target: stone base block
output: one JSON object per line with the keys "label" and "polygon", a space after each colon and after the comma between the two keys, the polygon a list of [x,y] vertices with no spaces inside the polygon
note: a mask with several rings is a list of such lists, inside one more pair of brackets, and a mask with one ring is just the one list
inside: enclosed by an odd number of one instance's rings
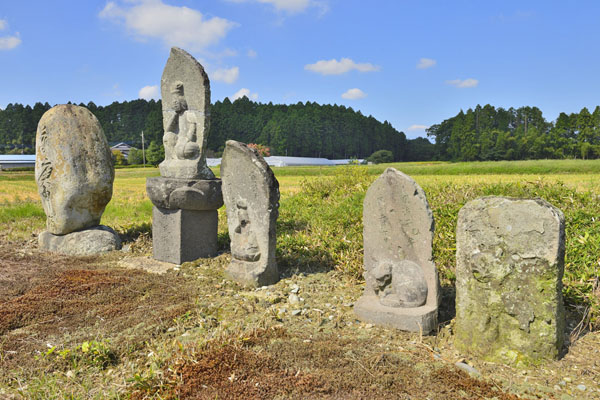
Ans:
{"label": "stone base block", "polygon": [[147,193],[154,206],[166,209],[179,209],[205,211],[210,210],[216,210],[223,205],[222,188],[221,190],[222,183],[220,179],[202,180],[169,178],[161,177],[153,177],[147,179],[146,187]]}
{"label": "stone base block", "polygon": [[363,296],[354,304],[354,311],[360,320],[378,325],[385,326],[411,332],[420,332],[427,334],[437,329],[437,319],[438,311],[437,307],[428,305],[412,308],[403,308],[389,307],[381,305],[378,297],[374,295],[368,296]]}
{"label": "stone base block", "polygon": [[46,231],[41,233],[38,237],[40,248],[47,250],[64,254],[80,256],[85,255],[92,255],[117,250],[121,248],[121,241],[118,235],[109,227],[100,225],[95,227],[63,235],[56,235]]}
{"label": "stone base block", "polygon": [[226,268],[225,273],[228,278],[238,282],[246,286],[257,287],[265,286],[274,284],[279,281],[279,274],[276,262],[273,260],[265,263],[264,261],[250,262],[233,259],[232,260],[228,267]]}
{"label": "stone base block", "polygon": [[177,264],[202,258],[215,256],[217,252],[217,236],[218,214],[216,210],[205,211],[189,210],[171,210],[157,207],[153,207],[153,255],[156,260]]}

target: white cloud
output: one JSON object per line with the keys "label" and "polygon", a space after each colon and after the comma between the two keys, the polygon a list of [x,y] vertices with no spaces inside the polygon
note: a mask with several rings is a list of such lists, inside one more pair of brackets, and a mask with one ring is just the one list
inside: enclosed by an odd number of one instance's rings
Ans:
{"label": "white cloud", "polygon": [[179,7],[165,4],[160,0],[125,0],[122,7],[117,1],[109,1],[103,10],[99,13],[99,17],[118,23],[122,23],[139,39],[153,38],[162,40],[166,46],[179,46],[194,51],[200,51],[223,38],[237,24],[219,17],[206,18],[199,11],[183,6]]}
{"label": "white cloud", "polygon": [[472,88],[477,86],[479,82],[477,79],[469,78],[468,79],[462,80],[459,79],[451,80],[446,81],[446,83],[452,86],[454,86],[458,88]]}
{"label": "white cloud", "polygon": [[433,59],[427,58],[422,58],[418,61],[420,62],[416,65],[417,69],[427,69],[432,67],[436,65],[437,61]]}
{"label": "white cloud", "polygon": [[[10,50],[15,48],[21,44],[22,42],[19,36],[18,31],[15,35],[7,36],[0,37],[0,50]],[[4,19],[0,19],[0,31],[7,30],[8,28],[8,22]]]}
{"label": "white cloud", "polygon": [[257,56],[258,55],[256,51],[252,49],[249,49],[247,52],[247,56],[250,58],[256,58]]}
{"label": "white cloud", "polygon": [[270,4],[275,7],[276,11],[283,11],[288,13],[293,14],[299,13],[304,11],[313,3],[309,0],[257,0],[261,3]]}
{"label": "white cloud", "polygon": [[251,1],[253,1],[264,4],[269,4],[274,7],[276,11],[280,12],[284,12],[288,14],[296,14],[301,13],[305,11],[311,7],[316,7],[320,9],[320,15],[324,14],[328,9],[326,2],[321,0],[227,0],[235,3],[241,3]]}
{"label": "white cloud", "polygon": [[353,88],[348,90],[340,96],[345,99],[355,100],[359,99],[364,98],[368,95],[361,90],[357,88]]}
{"label": "white cloud", "polygon": [[229,69],[219,69],[214,71],[210,77],[215,81],[221,81],[230,84],[234,83],[239,77],[239,67],[233,67]]}
{"label": "white cloud", "polygon": [[348,58],[342,58],[339,62],[335,59],[327,60],[321,60],[313,64],[309,64],[305,65],[304,69],[324,75],[336,75],[343,74],[352,70],[356,70],[360,72],[367,72],[378,71],[381,67],[368,63],[356,63],[352,60]]}
{"label": "white cloud", "polygon": [[407,129],[409,131],[418,131],[425,130],[430,127],[426,125],[414,124]]}
{"label": "white cloud", "polygon": [[256,101],[258,98],[258,94],[256,93],[251,93],[250,90],[246,88],[243,88],[238,91],[232,96],[230,98],[231,101],[234,101],[245,96],[252,100]]}
{"label": "white cloud", "polygon": [[10,50],[15,48],[21,44],[22,43],[21,39],[17,36],[8,36],[6,37],[0,37],[0,50]]}
{"label": "white cloud", "polygon": [[155,85],[151,86],[145,86],[139,90],[139,91],[138,95],[140,99],[150,100],[151,99],[158,99],[159,97],[159,89],[158,85]]}

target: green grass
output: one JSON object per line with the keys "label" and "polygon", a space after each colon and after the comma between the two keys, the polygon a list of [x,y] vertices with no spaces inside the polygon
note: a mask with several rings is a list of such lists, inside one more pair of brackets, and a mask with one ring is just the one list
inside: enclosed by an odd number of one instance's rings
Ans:
{"label": "green grass", "polygon": [[[586,174],[591,173],[600,174],[600,160],[524,160],[521,161],[461,162],[457,163],[434,161],[436,162],[410,162],[355,166],[359,168],[364,168],[369,175],[380,175],[388,167],[393,167],[400,170],[409,175],[460,175],[503,174],[508,175],[539,174],[543,175],[550,174]],[[273,168],[278,177],[283,176],[333,176],[342,166],[301,166],[297,167],[285,167]]]}
{"label": "green grass", "polygon": [[485,174],[514,174],[518,175],[525,174],[567,174],[600,173],[600,160],[526,160],[522,161],[501,161],[479,162],[441,163],[405,163],[387,164],[370,167],[373,173],[381,171],[388,165],[397,168],[410,175],[462,175]]}
{"label": "green grass", "polygon": [[[537,161],[449,163],[398,163],[385,165],[334,167],[295,167],[273,168],[280,182],[282,195],[279,220],[277,253],[281,267],[288,275],[300,271],[318,271],[334,269],[354,279],[362,279],[362,203],[367,186],[388,166],[392,166],[414,177],[426,192],[436,220],[434,255],[444,285],[453,285],[455,262],[455,230],[458,211],[468,201],[484,195],[497,195],[528,198],[540,196],[562,210],[565,214],[567,236],[564,285],[564,293],[568,304],[590,308],[590,324],[600,327],[600,299],[594,292],[600,259],[600,203],[599,198],[600,160],[542,160]],[[147,231],[151,225],[152,206],[145,193],[145,181],[147,177],[160,175],[157,168],[117,169],[113,199],[107,207],[101,222],[115,228],[127,237],[130,232]],[[32,198],[36,190],[31,172],[1,172],[0,177],[0,193],[8,193],[0,209],[0,228],[10,232],[13,237],[25,238],[44,229],[45,220],[41,204]],[[224,213],[220,211],[220,226],[222,236],[226,236]],[[214,171],[218,176],[218,167]]]}

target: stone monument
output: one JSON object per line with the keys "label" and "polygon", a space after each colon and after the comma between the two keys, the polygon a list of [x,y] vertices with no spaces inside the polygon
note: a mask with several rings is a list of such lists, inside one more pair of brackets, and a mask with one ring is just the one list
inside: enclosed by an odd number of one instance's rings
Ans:
{"label": "stone monument", "polygon": [[161,176],[147,179],[147,193],[154,206],[153,211],[153,254],[155,259],[176,264],[216,255],[217,251],[217,228],[218,218],[217,209],[222,206],[221,182],[206,165],[206,156],[205,152],[210,119],[210,82],[202,66],[189,54],[181,49],[173,47],[163,73],[161,81],[161,90],[163,114],[165,160],[159,165]]}
{"label": "stone monument", "polygon": [[56,106],[46,112],[39,121],[36,139],[36,155],[35,176],[43,207],[47,217],[47,230],[38,236],[40,247],[44,249],[72,255],[81,255],[93,254],[119,249],[121,243],[118,236],[111,228],[99,225],[102,214],[112,195],[114,172],[111,152],[100,124],[94,115],[84,107],[68,104]]}
{"label": "stone monument", "polygon": [[459,212],[457,230],[456,305],[455,346],[461,350],[494,362],[521,363],[527,364],[558,357],[564,338],[565,319],[562,296],[562,282],[565,245],[564,240],[564,217],[561,211],[542,199],[517,199],[501,197],[484,197],[467,203]]}
{"label": "stone monument", "polygon": [[231,245],[232,260],[225,273],[233,279],[248,286],[262,286],[276,283],[279,279],[275,253],[276,247],[276,221],[278,216],[279,198],[279,184],[271,169],[257,151],[237,141],[229,140],[226,145],[221,164],[221,177],[223,181],[223,196],[225,201]]}
{"label": "stone monument", "polygon": [[437,318],[439,299],[439,284],[437,271],[432,258],[432,247],[434,228],[434,220],[424,192],[413,179],[393,168],[388,168],[369,188],[365,197],[363,209],[364,262],[366,286],[363,295],[355,304],[354,310],[360,319],[364,321],[409,331],[428,333],[437,329]]}

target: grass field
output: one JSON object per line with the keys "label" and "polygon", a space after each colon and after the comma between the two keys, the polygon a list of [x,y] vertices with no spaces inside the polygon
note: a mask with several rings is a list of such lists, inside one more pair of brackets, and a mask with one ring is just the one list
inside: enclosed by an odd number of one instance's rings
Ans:
{"label": "grass field", "polygon": [[[406,398],[528,398],[592,398],[599,398],[600,288],[599,282],[600,248],[600,161],[566,160],[465,163],[407,163],[371,166],[274,168],[281,192],[277,255],[283,281],[266,290],[245,290],[223,278],[222,269],[229,259],[225,210],[219,210],[219,241],[222,254],[218,258],[183,264],[182,268],[159,277],[139,272],[123,272],[122,261],[151,254],[151,204],[145,194],[145,178],[158,175],[157,168],[117,169],[113,196],[101,222],[117,229],[131,251],[94,258],[73,258],[39,253],[35,237],[44,229],[45,219],[32,172],[0,172],[0,263],[0,320],[0,395],[33,398],[193,398],[194,391],[203,390],[201,398],[387,398],[404,392]],[[524,370],[469,360],[483,375],[474,378],[454,369],[453,362],[464,357],[452,348],[453,291],[455,260],[455,230],[458,211],[467,201],[485,195],[544,198],[565,212],[567,240],[564,286],[572,343],[564,359]],[[443,285],[440,334],[426,337],[367,326],[355,320],[351,307],[362,291],[362,202],[368,185],[390,165],[412,176],[425,190],[436,221],[434,257]],[[302,304],[288,304],[289,289],[295,285],[301,286]],[[88,288],[83,292],[73,284],[74,276]],[[586,384],[586,391],[578,392],[575,383]],[[415,387],[400,375],[413,376]],[[267,372],[256,377],[256,368]]]}

